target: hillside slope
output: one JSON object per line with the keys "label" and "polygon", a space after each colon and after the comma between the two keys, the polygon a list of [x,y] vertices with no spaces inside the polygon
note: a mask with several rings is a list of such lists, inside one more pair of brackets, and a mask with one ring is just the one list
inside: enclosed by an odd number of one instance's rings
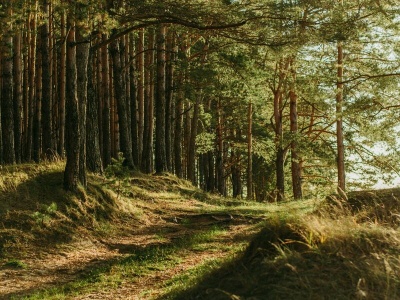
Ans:
{"label": "hillside slope", "polygon": [[64,191],[62,187],[63,162],[47,164],[5,167],[1,170],[0,201],[0,299],[229,299],[400,299],[400,189],[348,193],[345,200],[332,196],[322,200],[308,200],[275,204],[258,203],[222,198],[204,193],[190,184],[171,175],[153,176],[133,173],[117,165],[108,169],[107,176],[90,175],[88,189],[76,195]]}

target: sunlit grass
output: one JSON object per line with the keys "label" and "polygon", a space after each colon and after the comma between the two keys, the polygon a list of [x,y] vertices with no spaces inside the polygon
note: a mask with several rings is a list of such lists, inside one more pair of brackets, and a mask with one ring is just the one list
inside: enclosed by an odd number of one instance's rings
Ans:
{"label": "sunlit grass", "polygon": [[150,246],[135,250],[128,256],[122,259],[105,265],[92,270],[77,280],[56,288],[52,288],[37,292],[23,298],[26,299],[63,299],[72,296],[76,296],[94,291],[116,289],[120,284],[128,282],[134,282],[138,280],[142,277],[150,274],[155,271],[162,271],[175,266],[181,262],[190,251],[198,245],[218,246],[215,241],[220,236],[227,232],[223,229],[215,227],[207,231],[198,234],[185,237],[181,237],[172,243],[155,245]]}

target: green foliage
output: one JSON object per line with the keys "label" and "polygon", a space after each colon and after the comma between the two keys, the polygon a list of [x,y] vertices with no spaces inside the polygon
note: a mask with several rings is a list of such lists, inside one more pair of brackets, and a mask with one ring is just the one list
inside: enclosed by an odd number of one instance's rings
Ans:
{"label": "green foliage", "polygon": [[56,214],[57,210],[57,203],[53,202],[48,206],[44,205],[43,206],[41,210],[42,211],[37,211],[35,212],[31,215],[35,222],[39,225],[47,225],[51,222],[52,216],[54,216]]}
{"label": "green foliage", "polygon": [[22,269],[27,269],[28,267],[25,263],[17,259],[13,259],[6,262],[3,267],[9,268]]}
{"label": "green foliage", "polygon": [[128,177],[128,176],[130,172],[129,168],[125,165],[124,164],[124,158],[123,153],[120,152],[117,159],[113,158],[112,159],[111,163],[105,170],[105,175],[108,177],[116,177],[121,178]]}

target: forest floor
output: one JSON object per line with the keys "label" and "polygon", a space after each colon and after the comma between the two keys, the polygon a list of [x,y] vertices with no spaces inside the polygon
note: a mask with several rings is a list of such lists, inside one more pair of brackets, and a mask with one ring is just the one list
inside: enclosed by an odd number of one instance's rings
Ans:
{"label": "forest floor", "polygon": [[400,189],[349,193],[347,200],[333,196],[323,200],[312,199],[275,204],[249,202],[242,200],[226,199],[210,195],[171,175],[149,176],[128,173],[119,166],[107,173],[107,177],[90,175],[88,189],[76,195],[65,192],[62,187],[62,162],[53,164],[14,166],[1,170],[0,219],[0,299],[242,299],[400,299],[400,200]]}
{"label": "forest floor", "polygon": [[[268,211],[266,206],[254,203],[250,205],[242,201],[226,200],[216,196],[211,196],[170,175],[160,176],[147,176],[139,174],[127,177],[123,174],[112,174],[108,177],[90,176],[88,190],[80,195],[73,195],[62,190],[62,164],[50,164],[43,166],[28,165],[3,169],[0,202],[0,299],[150,299],[173,288],[177,283],[164,284],[169,280],[197,268],[212,268],[214,264],[235,255],[244,249]],[[129,264],[136,265],[130,270],[125,270]]]}

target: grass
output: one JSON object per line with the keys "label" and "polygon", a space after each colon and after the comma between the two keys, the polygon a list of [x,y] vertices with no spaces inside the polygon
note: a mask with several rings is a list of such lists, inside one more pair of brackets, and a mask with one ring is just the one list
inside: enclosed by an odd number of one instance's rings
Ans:
{"label": "grass", "polygon": [[[354,200],[367,203],[362,209],[347,208],[325,205],[316,212],[304,215],[277,214],[267,220],[259,234],[255,237],[241,256],[212,272],[198,278],[195,287],[184,288],[179,292],[175,291],[160,299],[335,299],[400,299],[400,233],[398,229],[399,224],[394,224],[391,215],[399,212],[400,206],[392,196],[386,199],[388,193],[376,194],[374,199],[381,199],[374,204],[363,197],[363,193],[351,194]],[[391,213],[373,215],[375,204],[382,208],[382,203],[391,203]]]}
{"label": "grass", "polygon": [[135,295],[141,299],[371,299],[400,299],[400,190],[366,191],[349,193],[346,199],[331,196],[323,200],[311,199],[273,204],[250,202],[243,200],[222,198],[202,192],[185,181],[168,174],[157,176],[138,174],[116,166],[108,170],[107,177],[90,175],[88,189],[76,195],[65,192],[62,187],[62,162],[40,165],[24,165],[3,168],[0,185],[0,277],[3,270],[24,276],[35,273],[37,258],[62,253],[79,255],[78,242],[94,241],[98,250],[105,249],[114,254],[98,261],[76,262],[78,269],[57,284],[44,285],[6,294],[8,299],[58,299],[83,298],[87,295],[94,295],[106,299]]}
{"label": "grass", "polygon": [[182,258],[184,258],[187,252],[201,244],[207,244],[209,247],[212,242],[216,247],[215,238],[225,234],[224,229],[217,228],[213,228],[208,231],[200,233],[189,237],[181,237],[172,243],[159,244],[134,250],[125,258],[115,261],[110,262],[100,267],[91,270],[76,280],[67,284],[58,287],[37,292],[23,298],[24,299],[63,299],[66,297],[76,296],[94,291],[117,288],[121,283],[134,282],[147,275],[155,271],[161,271],[172,268],[180,263]]}

